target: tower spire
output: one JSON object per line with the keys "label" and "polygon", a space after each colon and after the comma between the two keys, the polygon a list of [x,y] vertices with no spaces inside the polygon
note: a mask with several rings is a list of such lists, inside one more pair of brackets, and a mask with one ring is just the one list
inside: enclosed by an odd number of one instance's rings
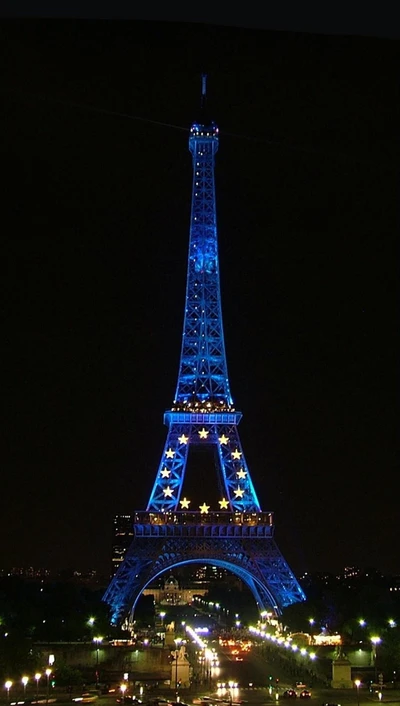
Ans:
{"label": "tower spire", "polygon": [[[219,130],[215,123],[207,120],[203,110],[201,122],[192,124],[189,136],[189,149],[192,155],[193,172],[191,213],[184,324],[178,380],[174,402],[174,411],[182,411],[207,406],[208,411],[217,411],[230,410],[233,404],[229,385],[222,320],[215,188],[214,163],[219,144]],[[202,100],[206,97],[205,75],[203,75]]]}

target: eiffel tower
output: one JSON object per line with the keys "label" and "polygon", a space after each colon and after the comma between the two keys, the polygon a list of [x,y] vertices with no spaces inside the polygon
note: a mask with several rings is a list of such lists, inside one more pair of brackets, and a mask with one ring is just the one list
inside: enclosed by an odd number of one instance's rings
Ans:
{"label": "eiffel tower", "polygon": [[[238,433],[238,427],[242,414],[234,408],[229,385],[222,318],[217,233],[214,163],[219,143],[219,128],[205,116],[206,76],[202,76],[202,120],[191,125],[189,136],[189,147],[193,162],[192,202],[183,336],[177,386],[173,406],[163,415],[168,432],[154,484],[146,510],[134,512],[132,543],[103,597],[111,610],[111,622],[116,625],[133,618],[136,602],[144,588],[163,573],[181,565],[199,563],[222,567],[237,575],[250,588],[260,611],[273,610],[278,616],[285,606],[305,599],[305,595],[278,548],[274,538],[273,513],[262,511],[253,485]],[[201,446],[213,449],[218,470],[219,508],[212,508],[205,502],[194,509],[183,491],[189,450]]]}

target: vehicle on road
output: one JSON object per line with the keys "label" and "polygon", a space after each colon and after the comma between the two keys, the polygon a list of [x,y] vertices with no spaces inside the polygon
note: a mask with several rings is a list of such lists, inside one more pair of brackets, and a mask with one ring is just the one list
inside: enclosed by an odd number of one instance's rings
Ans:
{"label": "vehicle on road", "polygon": [[26,699],[19,701],[10,701],[10,702],[9,706],[23,706],[23,704],[26,706],[30,706],[33,704],[54,704],[57,700],[58,699],[51,698],[45,699],[47,698],[40,698],[38,699]]}
{"label": "vehicle on road", "polygon": [[306,699],[311,698],[311,693],[309,690],[305,689],[304,689],[300,692],[299,697],[299,698]]}
{"label": "vehicle on road", "polygon": [[288,690],[284,691],[281,698],[296,698],[297,696],[296,691],[293,689],[286,689]]}

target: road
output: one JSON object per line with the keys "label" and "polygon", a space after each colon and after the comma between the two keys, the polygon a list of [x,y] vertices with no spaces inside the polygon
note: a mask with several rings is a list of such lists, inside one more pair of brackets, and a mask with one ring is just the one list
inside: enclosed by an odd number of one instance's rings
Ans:
{"label": "road", "polygon": [[[360,689],[358,700],[357,690],[336,690],[323,688],[319,686],[310,687],[311,698],[306,700],[300,699],[286,699],[282,696],[285,690],[294,687],[293,678],[287,675],[283,669],[273,662],[269,662],[255,649],[250,649],[249,653],[232,654],[232,649],[225,648],[218,648],[219,658],[219,667],[212,670],[211,681],[203,691],[203,695],[213,695],[219,698],[228,699],[232,696],[232,705],[236,702],[247,702],[251,704],[269,704],[281,702],[292,706],[293,701],[312,706],[327,704],[361,706],[372,706],[380,703],[378,696],[369,693],[368,689]],[[400,704],[400,691],[386,691],[383,696],[382,703],[395,704]],[[192,704],[192,697],[182,692],[181,696],[188,704]],[[227,688],[229,682],[238,683],[239,687],[232,689]],[[225,689],[217,689],[220,683],[225,684]]]}

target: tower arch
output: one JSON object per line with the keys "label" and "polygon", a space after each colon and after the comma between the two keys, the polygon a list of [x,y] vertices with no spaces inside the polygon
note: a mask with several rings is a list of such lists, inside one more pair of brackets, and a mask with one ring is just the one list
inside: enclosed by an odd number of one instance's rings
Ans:
{"label": "tower arch", "polygon": [[147,582],[142,588],[139,594],[135,596],[133,605],[131,606],[130,613],[132,619],[137,603],[145,589],[165,573],[186,565],[202,563],[202,565],[210,565],[225,569],[240,578],[249,589],[253,596],[258,609],[260,613],[268,609],[274,611],[278,617],[281,613],[275,598],[267,588],[247,570],[240,565],[226,560],[220,559],[204,558],[200,559],[198,557],[192,558],[182,559],[173,563],[169,564],[164,568],[151,575]]}

